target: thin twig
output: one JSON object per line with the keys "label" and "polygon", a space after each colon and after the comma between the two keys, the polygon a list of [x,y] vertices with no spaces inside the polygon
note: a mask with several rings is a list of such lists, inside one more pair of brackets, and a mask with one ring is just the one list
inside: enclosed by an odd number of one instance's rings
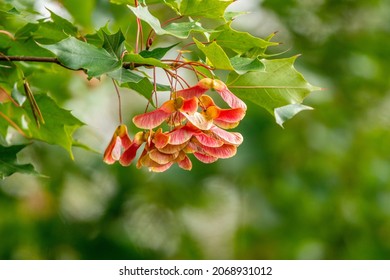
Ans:
{"label": "thin twig", "polygon": [[157,88],[156,73],[156,67],[154,67],[153,70],[153,93],[155,96],[155,103],[156,107],[158,107],[158,103]]}
{"label": "thin twig", "polygon": [[[142,24],[141,19],[137,17],[136,19],[137,25],[136,43],[135,48],[135,53],[138,53],[141,49],[142,51],[143,45],[143,35]],[[138,0],[134,0],[135,7],[138,7],[139,3],[138,4]]]}
{"label": "thin twig", "polygon": [[123,123],[122,112],[122,106],[120,93],[117,85],[114,79],[112,77],[112,81],[114,85],[118,100],[118,107],[119,121],[121,125]]}
{"label": "thin twig", "polygon": [[[155,31],[152,29],[151,29],[147,37],[146,42],[146,50],[147,50],[152,46],[154,39],[156,35]],[[172,18],[168,20],[161,24],[161,27],[163,27],[172,22],[173,21],[178,20],[184,17],[182,16],[177,16],[179,17]]]}
{"label": "thin twig", "polygon": [[155,96],[155,103],[154,105],[157,109],[158,105],[157,90],[157,86],[156,77],[155,66],[153,69],[153,90],[151,95],[148,100],[145,110],[145,114],[148,110],[149,106],[152,103],[153,99],[154,94]]}
{"label": "thin twig", "polygon": [[2,117],[8,122],[23,136],[27,138],[27,136],[18,125],[14,122],[7,116],[1,112],[0,111],[0,116]]}

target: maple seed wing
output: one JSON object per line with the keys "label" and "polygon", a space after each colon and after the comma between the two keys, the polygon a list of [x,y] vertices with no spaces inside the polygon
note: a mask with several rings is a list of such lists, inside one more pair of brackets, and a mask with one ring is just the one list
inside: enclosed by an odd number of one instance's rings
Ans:
{"label": "maple seed wing", "polygon": [[151,129],[155,128],[163,123],[170,115],[170,113],[168,113],[162,110],[158,109],[153,111],[138,115],[133,118],[133,122],[138,128],[145,129]]}

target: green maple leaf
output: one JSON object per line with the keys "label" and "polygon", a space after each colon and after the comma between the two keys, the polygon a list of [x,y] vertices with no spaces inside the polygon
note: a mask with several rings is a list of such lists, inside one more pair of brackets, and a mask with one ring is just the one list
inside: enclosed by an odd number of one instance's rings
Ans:
{"label": "green maple leaf", "polygon": [[211,29],[206,29],[202,27],[202,26],[199,22],[195,21],[189,21],[187,22],[174,22],[164,27],[165,32],[170,35],[174,36],[178,38],[182,38],[183,39],[188,38],[191,32],[205,33],[206,32],[211,33],[215,31]]}
{"label": "green maple leaf", "polygon": [[233,67],[229,58],[222,48],[215,42],[210,43],[212,44],[205,45],[200,42],[194,38],[194,41],[199,49],[205,54],[209,63],[212,66],[217,69],[228,70],[233,70]]}
{"label": "green maple leaf", "polygon": [[99,37],[103,40],[103,45],[102,47],[109,53],[113,56],[117,57],[119,59],[121,58],[124,48],[124,44],[125,38],[123,34],[120,30],[113,34],[109,33],[108,27],[103,27],[105,28],[101,28],[98,32]]}
{"label": "green maple leaf", "polygon": [[68,37],[69,36],[77,36],[77,29],[72,23],[49,10],[51,14],[50,20],[46,19],[40,19],[38,25],[37,23],[38,28],[32,35],[33,38],[40,43],[45,44],[55,43]]}
{"label": "green maple leaf", "polygon": [[164,0],[165,3],[175,10],[178,14],[188,16],[200,17],[216,19],[223,18],[226,9],[234,0]]}
{"label": "green maple leaf", "polygon": [[[67,150],[70,154],[71,158],[74,158],[71,150],[73,143],[72,135],[83,123],[72,115],[69,111],[59,107],[55,102],[55,101],[46,95],[42,94],[36,94],[35,99],[46,122],[38,127],[34,121],[30,121],[28,126],[29,130],[25,132],[30,134],[32,138],[46,142],[46,143],[58,145]],[[30,106],[26,104],[23,106],[30,120],[33,120],[33,114]]]}
{"label": "green maple leaf", "polygon": [[161,48],[156,48],[152,50],[144,50],[139,53],[143,58],[150,58],[161,59],[165,56],[167,52],[180,43],[177,43],[170,46]]}
{"label": "green maple leaf", "polygon": [[168,69],[169,67],[170,66],[166,64],[157,59],[150,57],[146,58],[142,56],[139,54],[129,53],[124,56],[123,61],[125,62],[138,64],[142,64],[159,67],[164,69]]}
{"label": "green maple leaf", "polygon": [[140,6],[136,7],[128,6],[131,11],[139,18],[148,23],[153,30],[159,35],[170,35],[179,38],[183,39],[188,38],[191,32],[213,32],[213,30],[205,29],[201,26],[201,24],[195,21],[182,22],[176,23],[172,23],[167,26],[163,28],[160,23],[160,21],[156,17],[151,14],[146,6]]}
{"label": "green maple leaf", "polygon": [[[271,41],[255,37],[247,32],[243,32],[235,30],[231,28],[231,22],[230,22],[218,28],[215,33],[211,34],[210,41],[216,41],[221,47],[230,49],[241,55],[241,54],[245,54],[246,56],[254,58],[265,53],[266,49],[270,46],[275,46],[279,44]],[[270,36],[269,39],[270,39],[274,36]]]}
{"label": "green maple leaf", "polygon": [[105,49],[97,47],[88,43],[83,42],[73,37],[70,37],[55,44],[49,45],[39,45],[42,47],[54,53],[62,65],[73,70],[85,69],[90,77],[95,77],[115,70],[121,67],[121,62],[115,54],[109,52]]}
{"label": "green maple leaf", "polygon": [[311,109],[311,108],[302,104],[303,100],[313,91],[320,90],[320,88],[313,86],[306,81],[302,75],[293,66],[295,60],[297,56],[288,58],[271,60],[263,59],[261,60],[265,68],[261,71],[255,71],[249,72],[241,76],[233,72],[229,75],[227,83],[230,90],[239,97],[245,99],[249,100],[258,105],[264,108],[274,115],[277,123],[282,126],[285,121],[291,118],[300,111]]}
{"label": "green maple leaf", "polygon": [[234,69],[238,74],[242,75],[250,71],[260,71],[264,69],[264,65],[263,64],[258,58],[253,58],[255,59],[244,57],[236,56],[229,59]]}
{"label": "green maple leaf", "polygon": [[[68,111],[59,107],[53,99],[43,94],[36,94],[35,98],[44,120],[44,123],[42,123],[38,126],[36,122],[30,105],[26,101],[20,108],[9,102],[5,104],[0,104],[0,111],[10,119],[16,125],[21,129],[27,138],[38,140],[51,144],[58,145],[67,150],[72,158],[73,158],[72,150],[71,149],[74,142],[72,135],[83,123],[75,117]],[[4,118],[0,118],[0,128],[9,126],[9,123]],[[3,130],[3,134],[7,132],[2,129],[0,131]]]}
{"label": "green maple leaf", "polygon": [[22,164],[18,163],[17,158],[17,154],[27,145],[16,145],[7,147],[0,145],[0,179],[3,179],[17,172],[21,173],[32,174],[38,174],[34,168],[31,164]]}

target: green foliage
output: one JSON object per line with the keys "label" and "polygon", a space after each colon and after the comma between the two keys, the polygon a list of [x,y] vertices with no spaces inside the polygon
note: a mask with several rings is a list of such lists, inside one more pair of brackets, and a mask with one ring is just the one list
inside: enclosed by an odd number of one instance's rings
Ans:
{"label": "green foliage", "polygon": [[169,69],[169,66],[159,60],[152,57],[145,58],[140,54],[126,54],[124,57],[123,61],[128,63],[135,64],[139,64],[143,65],[154,66],[165,69]]}
{"label": "green foliage", "polygon": [[299,72],[296,71],[293,66],[296,56],[291,58],[270,60],[266,59],[261,60],[265,68],[261,71],[255,71],[240,75],[235,73],[231,73],[228,80],[228,85],[235,94],[245,99],[249,99],[254,103],[265,108],[272,114],[274,114],[278,124],[282,125],[284,121],[292,117],[297,113],[310,107],[296,105],[302,103],[305,97],[315,90],[319,90],[319,88],[313,86],[308,83]]}
{"label": "green foliage", "polygon": [[[217,32],[211,35],[210,40],[215,41],[222,47],[231,49],[241,55],[245,55],[249,57],[253,58],[264,55],[265,52],[268,47],[278,45],[278,43],[272,42],[259,38],[255,37],[250,34],[246,32],[242,32],[232,29],[230,21],[224,25],[216,29]],[[270,39],[273,37],[271,35]]]}
{"label": "green foliage", "polygon": [[55,102],[55,101],[46,95],[41,94],[36,96],[36,101],[42,113],[45,123],[39,126],[39,127],[32,122],[32,111],[30,106],[24,106],[25,115],[23,114],[19,117],[20,124],[22,127],[21,119],[25,116],[30,120],[28,128],[26,131],[31,138],[43,141],[51,144],[55,144],[60,146],[67,150],[73,158],[71,149],[73,141],[72,136],[76,129],[84,124],[72,115],[71,115],[70,111],[60,108]]}
{"label": "green foliage", "polygon": [[178,0],[180,1],[172,0],[163,0],[168,4],[175,9],[175,10],[179,15],[188,16],[200,17],[211,18],[222,18],[224,14],[225,10],[234,0],[193,0],[195,1],[188,0]]}
{"label": "green foliage", "polygon": [[236,73],[241,74],[241,75],[246,73],[250,71],[260,71],[264,69],[264,66],[260,59],[256,58],[252,59],[247,57],[235,56],[230,59],[230,62],[234,69]]}
{"label": "green foliage", "polygon": [[185,39],[189,37],[192,32],[203,33],[210,33],[215,31],[211,29],[206,29],[202,27],[200,23],[196,21],[190,21],[188,22],[184,22],[174,23],[176,22],[171,23],[164,28],[164,34],[166,34],[174,36],[178,38]]}
{"label": "green foliage", "polygon": [[[12,122],[22,131],[23,131],[27,139],[34,139],[61,146],[69,152],[71,157],[73,157],[71,149],[73,141],[72,136],[76,129],[84,124],[76,118],[68,111],[59,107],[54,100],[44,94],[38,94],[34,97],[42,115],[44,122],[38,125],[35,121],[35,117],[32,108],[28,102],[24,102],[22,106],[17,106],[10,102],[4,104],[0,104],[0,111],[7,115]],[[10,125],[9,121],[3,118],[0,121],[3,126]],[[7,133],[2,135],[5,139]]]}
{"label": "green foliage", "polygon": [[17,153],[19,153],[24,147],[25,149],[25,145],[14,145],[10,147],[5,147],[0,145],[0,156],[1,154],[0,163],[0,179],[3,179],[15,173],[37,174],[37,173],[34,169],[34,167],[30,164],[21,164],[17,162]]}
{"label": "green foliage", "polygon": [[[54,71],[54,63],[66,69],[85,72],[89,79],[103,79],[107,76],[113,80],[116,85],[136,91],[149,103],[157,106],[159,92],[168,91],[173,92],[178,89],[191,86],[184,77],[184,73],[191,74],[199,79],[206,77],[214,78],[228,76],[228,87],[241,98],[263,107],[275,116],[276,122],[281,125],[299,112],[310,108],[301,104],[307,94],[319,88],[311,86],[293,67],[295,57],[276,60],[269,59],[268,48],[279,44],[271,41],[273,34],[264,39],[233,29],[231,24],[235,17],[243,13],[226,12],[226,8],[234,1],[228,0],[167,1],[114,1],[106,7],[125,9],[130,17],[126,24],[117,22],[112,31],[109,23],[95,31],[91,31],[92,22],[89,18],[93,13],[94,1],[88,1],[78,4],[74,1],[68,1],[64,6],[73,17],[73,20],[66,19],[48,9],[49,17],[42,17],[30,6],[18,6],[15,12],[9,12],[14,8],[11,4],[0,8],[9,21],[1,21],[1,37],[0,52],[12,60],[23,60],[35,62],[7,62],[5,58],[0,65],[1,83],[10,95],[18,102],[24,91],[17,88],[28,78],[32,83],[30,88],[24,90],[29,102],[15,106],[15,102],[8,102],[0,105],[4,116],[0,121],[2,125],[2,137],[7,140],[7,127],[11,126],[28,139],[37,140],[63,147],[72,155],[72,135],[83,123],[64,109],[46,94],[36,94],[50,89],[49,95],[57,97],[62,101],[67,99],[52,86],[46,88],[35,81],[43,81],[38,77]],[[163,71],[168,79],[169,85],[160,84],[156,71]],[[154,46],[163,39],[169,42],[168,46]],[[163,16],[175,13],[179,16],[171,18]],[[159,14],[156,9],[162,9],[166,13]],[[127,32],[136,27],[135,33]]]}
{"label": "green foliage", "polygon": [[148,99],[151,95],[154,87],[152,83],[148,78],[139,75],[127,69],[121,68],[109,73],[108,72],[108,76],[114,79],[118,82],[121,87],[124,87],[129,88],[134,90],[142,96]]}
{"label": "green foliage", "polygon": [[179,43],[177,43],[168,47],[160,48],[156,48],[152,50],[144,50],[139,53],[143,58],[149,58],[162,59],[167,53],[169,51]]}
{"label": "green foliage", "polygon": [[210,66],[211,66],[218,69],[227,70],[234,70],[229,59],[229,58],[223,50],[216,42],[212,42],[212,43],[206,46],[200,42],[195,39],[194,40],[198,48],[205,54]]}
{"label": "green foliage", "polygon": [[76,22],[86,27],[92,27],[92,23],[91,21],[93,17],[93,12],[96,0],[84,0],[80,2],[81,1],[75,0],[69,0],[61,2],[70,13],[71,13],[74,18]]}
{"label": "green foliage", "polygon": [[115,32],[117,33],[111,34],[105,27],[104,29],[100,29],[98,32],[99,37],[103,40],[103,44],[102,46],[107,52],[113,56],[116,56],[118,60],[121,59],[122,54],[124,50],[124,44],[125,38],[121,31]]}
{"label": "green foliage", "polygon": [[64,39],[68,36],[77,36],[78,30],[72,23],[65,19],[57,15],[51,11],[50,19],[43,19],[39,20],[37,26],[37,30],[33,32],[35,40],[43,44],[48,44],[60,41],[60,40]]}
{"label": "green foliage", "polygon": [[151,14],[146,6],[141,6],[135,7],[129,6],[130,9],[134,14],[136,16],[144,21],[149,24],[156,34],[161,35],[170,35],[182,39],[188,38],[191,32],[198,32],[202,33],[209,32],[213,32],[213,30],[204,29],[199,22],[193,21],[175,23],[175,22],[172,23],[163,28],[160,22],[156,17]]}
{"label": "green foliage", "polygon": [[[104,49],[100,49],[94,46],[81,41],[73,37],[70,37],[52,45],[41,45],[42,47],[47,49],[54,53],[61,64],[69,69],[76,70],[85,69],[90,77],[94,77],[99,76],[105,73],[113,71],[121,67],[121,63],[114,53],[110,53]],[[111,44],[106,46],[112,51]]]}

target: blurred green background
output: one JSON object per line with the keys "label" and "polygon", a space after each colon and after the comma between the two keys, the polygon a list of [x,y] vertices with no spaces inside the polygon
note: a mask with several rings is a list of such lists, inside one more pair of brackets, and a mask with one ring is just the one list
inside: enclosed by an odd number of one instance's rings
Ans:
{"label": "blurred green background", "polygon": [[[301,53],[296,66],[312,84],[324,87],[327,91],[315,92],[305,102],[316,110],[303,112],[285,124],[285,129],[280,128],[266,111],[250,103],[247,115],[238,128],[245,140],[234,158],[209,165],[195,164],[191,173],[175,167],[163,174],[153,174],[135,167],[107,166],[101,160],[101,155],[75,148],[75,161],[70,160],[66,152],[57,147],[36,143],[22,153],[21,159],[34,162],[37,169],[51,178],[15,175],[0,182],[0,259],[390,259],[390,253],[390,34],[390,2],[385,0],[239,0],[230,7],[253,12],[239,18],[234,24],[235,28],[260,36],[279,31],[275,39],[284,43],[273,52],[289,51],[281,57]],[[115,94],[110,83],[100,82],[86,83],[83,77],[69,73],[58,79],[55,73],[35,77],[33,82],[45,84],[48,91],[62,91],[55,98],[88,125],[82,128],[76,137],[102,152],[117,124]],[[120,26],[131,13],[102,0],[65,1],[61,4],[51,1],[19,1],[14,2],[23,7],[32,3],[65,11],[62,4],[81,27],[87,30],[102,26],[107,20]],[[123,92],[127,123],[145,101],[132,92]]]}

